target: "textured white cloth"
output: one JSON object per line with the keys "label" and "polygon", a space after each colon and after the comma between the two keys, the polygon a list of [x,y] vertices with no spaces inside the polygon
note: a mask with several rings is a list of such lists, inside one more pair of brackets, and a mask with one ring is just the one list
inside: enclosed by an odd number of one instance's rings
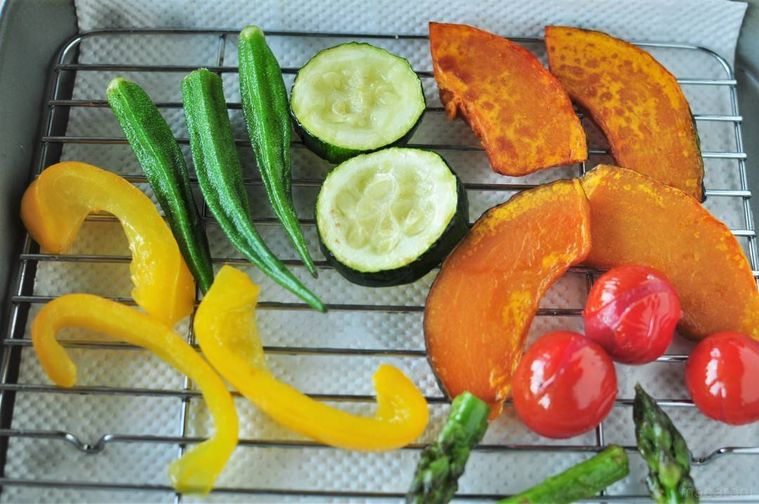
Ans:
{"label": "textured white cloth", "polygon": [[[706,47],[731,61],[745,5],[721,0],[667,1],[428,1],[232,1],[76,0],[81,31],[126,27],[227,28],[236,30],[251,22],[267,30],[329,31],[359,33],[425,34],[428,20],[470,23],[505,35],[540,37],[545,24],[562,24],[601,29],[621,37],[641,41],[678,42]],[[405,492],[419,452],[410,449],[383,454],[364,454],[325,449],[247,447],[239,447],[217,484],[226,487]],[[180,399],[160,397],[42,394],[19,393],[12,427],[20,429],[66,430],[91,443],[106,433],[177,436],[180,428]],[[166,466],[178,454],[175,444],[111,443],[98,455],[82,455],[64,441],[11,438],[6,477],[167,485]],[[422,313],[334,312],[324,315],[303,311],[260,310],[257,318],[264,344],[282,346],[423,350]],[[441,396],[424,357],[289,355],[279,353],[267,357],[276,375],[310,393],[372,394],[371,375],[381,361],[399,365],[428,396]],[[218,39],[213,36],[99,36],[84,39],[78,59],[84,63],[217,65]],[[514,493],[580,460],[582,455],[526,452],[492,453],[473,453],[460,492],[494,494]],[[179,390],[182,377],[143,351],[73,350],[81,384]],[[80,291],[128,297],[130,288],[127,264],[40,263],[34,293],[47,296]],[[302,267],[293,270],[328,303],[423,304],[435,272],[410,286],[372,290],[352,285],[331,270],[323,271],[317,281],[307,278]],[[706,420],[692,408],[672,408],[670,412],[698,457],[722,446],[759,445],[759,426],[734,428]],[[759,493],[757,457],[725,457],[693,471],[704,494]],[[681,365],[654,364],[643,367],[618,367],[620,398],[632,398],[634,383],[640,382],[659,398],[686,399]],[[3,489],[2,501],[98,501],[171,502],[171,492],[120,492],[8,488]],[[519,180],[493,174],[483,153],[439,149],[465,182],[541,182],[578,174],[578,167],[547,170]],[[729,77],[718,61],[705,51],[650,49],[678,77],[722,79]],[[66,144],[62,157],[94,163],[125,175],[141,172],[128,146]],[[554,443],[528,432],[509,409],[489,427],[486,444],[594,444],[594,433]],[[442,114],[429,112],[412,140],[417,143],[477,145],[477,140],[462,121],[448,122]],[[129,254],[122,233],[116,224],[88,222],[75,246],[77,253]],[[122,135],[108,108],[73,108],[66,134],[73,136]],[[283,67],[298,67],[319,49],[341,42],[335,39],[269,38]],[[695,114],[732,114],[729,91],[725,87],[688,85],[683,87]],[[239,400],[242,439],[277,440],[296,438]],[[585,300],[585,276],[571,273],[554,285],[543,301],[543,307],[581,308]],[[156,101],[178,101],[180,73],[131,73],[124,74],[140,82]],[[721,152],[736,150],[733,123],[697,122],[704,151]],[[707,159],[706,187],[710,189],[737,189],[740,183],[735,160]],[[616,407],[604,424],[605,442],[634,445],[630,407]],[[78,72],[73,97],[102,101],[106,85],[116,72]],[[373,42],[405,56],[420,70],[431,69],[426,41],[383,40]],[[706,206],[735,229],[744,226],[741,198],[710,198]],[[303,149],[294,149],[294,176],[302,178],[324,175],[330,166]],[[471,219],[508,198],[512,192],[470,190]],[[609,493],[645,493],[643,463],[633,455],[631,477],[611,488]],[[578,318],[536,317],[529,337],[555,329],[582,330]],[[212,426],[201,400],[192,399],[188,420],[190,435],[208,435]],[[23,351],[20,383],[48,384],[30,348]],[[278,226],[260,226],[261,233],[280,257],[295,258]],[[215,225],[209,225],[209,237],[215,257],[239,257]],[[293,301],[289,294],[249,268],[262,287],[262,301]],[[311,217],[317,188],[299,187],[294,194],[299,215]],[[420,443],[434,438],[448,410],[444,404],[431,404],[431,424]],[[177,136],[187,137],[181,109],[162,109]],[[250,191],[256,216],[270,215],[264,194],[258,186]],[[239,103],[236,74],[223,74],[227,99]],[[231,36],[224,50],[224,65],[236,65],[235,39]],[[439,105],[434,81],[425,78],[424,86],[429,105]],[[304,228],[315,258],[321,260],[314,226]],[[231,112],[236,137],[246,137],[240,110]],[[371,412],[371,402],[344,403],[339,406],[357,412]],[[248,174],[253,174],[250,148],[239,148]],[[253,497],[222,494],[209,499],[251,501]],[[670,353],[685,352],[691,345],[678,339]],[[603,147],[603,139],[591,130],[590,145]],[[543,56],[540,43],[528,47]],[[604,159],[594,155],[589,167]]]}
{"label": "textured white cloth", "polygon": [[298,2],[282,0],[223,0],[211,2],[204,0],[75,0],[81,31],[118,27],[222,28],[238,29],[250,22],[270,30],[332,31],[364,33],[378,33],[425,34],[429,20],[468,23],[506,35],[532,37],[542,36],[543,26],[550,24],[561,24],[602,30],[623,38],[637,40],[687,43],[711,49],[732,62],[738,34],[746,7],[746,3],[724,0],[506,0],[450,0],[443,2],[431,0],[406,1],[388,0],[361,1],[353,0],[303,0]]}

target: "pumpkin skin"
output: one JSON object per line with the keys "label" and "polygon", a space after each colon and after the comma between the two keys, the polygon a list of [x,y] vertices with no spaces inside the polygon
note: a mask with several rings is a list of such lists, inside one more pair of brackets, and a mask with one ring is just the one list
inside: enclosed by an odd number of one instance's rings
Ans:
{"label": "pumpkin skin", "polygon": [[571,266],[584,260],[590,249],[590,213],[587,200],[578,180],[562,180],[519,193],[508,201],[487,211],[476,223],[445,261],[429,293],[425,307],[424,328],[429,361],[442,387],[451,398],[467,390],[489,404],[496,414],[510,391],[511,377],[521,357],[524,341],[541,299],[550,286]]}
{"label": "pumpkin skin", "polygon": [[679,327],[682,333],[695,339],[702,339],[713,333],[726,331],[741,332],[759,340],[759,292],[749,263],[738,241],[726,226],[709,213],[699,202],[680,190],[667,186],[634,171],[600,164],[583,177],[582,184],[590,204],[592,246],[586,262],[590,266],[604,268],[633,264],[651,267],[664,273],[678,294],[683,312]]}
{"label": "pumpkin skin", "polygon": [[547,26],[544,32],[550,69],[558,78],[573,100],[586,110],[605,133],[616,164],[648,176],[664,184],[680,189],[699,201],[703,199],[704,168],[699,145],[699,139],[689,105],[675,77],[647,52],[631,44],[601,32],[558,26]]}
{"label": "pumpkin skin", "polygon": [[460,113],[480,139],[494,171],[506,175],[521,176],[541,169],[584,161],[587,157],[585,133],[566,93],[559,82],[530,51],[517,44],[497,35],[467,25],[438,23],[428,24],[434,74],[447,115],[453,119]]}

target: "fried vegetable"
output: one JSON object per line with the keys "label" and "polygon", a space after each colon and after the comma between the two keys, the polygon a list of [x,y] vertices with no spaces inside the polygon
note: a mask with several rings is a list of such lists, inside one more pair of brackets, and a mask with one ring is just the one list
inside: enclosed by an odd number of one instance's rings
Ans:
{"label": "fried vegetable", "polygon": [[700,201],[703,196],[702,182],[704,174],[703,161],[700,153],[698,133],[687,101],[675,77],[649,53],[631,44],[601,32],[558,26],[550,26],[545,28],[545,39],[551,71],[557,76],[571,97],[589,112],[594,121],[602,128],[608,139],[613,157],[618,165],[647,175],[662,183],[680,189]]}
{"label": "fried vegetable", "polygon": [[430,43],[434,73],[447,114],[451,119],[460,113],[480,138],[495,172],[518,176],[553,166],[578,162],[587,159],[585,135],[568,97],[556,78],[548,72],[534,55],[521,46],[502,37],[467,25],[438,23],[429,23]]}
{"label": "fried vegetable", "polygon": [[238,47],[240,91],[244,116],[256,161],[267,195],[275,214],[280,221],[287,235],[309,272],[316,278],[317,271],[308,249],[292,200],[290,147],[292,130],[287,92],[278,61],[266,42],[263,31],[255,26],[247,26],[240,33]]}
{"label": "fried vegetable", "polygon": [[276,378],[266,366],[264,354],[255,321],[255,310],[259,289],[244,273],[230,266],[224,266],[219,272],[212,287],[202,301],[194,318],[195,334],[204,355],[217,371],[242,394],[276,422],[293,431],[326,444],[347,449],[370,451],[381,451],[399,448],[413,441],[424,431],[429,419],[427,402],[417,387],[403,372],[391,365],[381,364],[373,376],[377,402],[376,413],[371,417],[358,416],[327,405],[311,398]]}
{"label": "fried vegetable", "polygon": [[531,344],[521,359],[513,374],[511,394],[513,408],[526,427],[541,436],[558,439],[574,437],[590,431],[603,422],[613,408],[617,395],[618,383],[614,364],[604,349],[585,335],[567,331],[554,331],[543,335]]}
{"label": "fried vegetable", "polygon": [[683,314],[679,327],[689,336],[700,339],[719,331],[737,331],[759,339],[759,292],[749,263],[738,241],[724,224],[715,218],[694,199],[680,190],[666,186],[636,172],[611,166],[599,165],[583,177],[582,184],[590,203],[592,247],[586,264],[605,269],[630,264],[646,266],[659,270],[667,277],[679,296]]}
{"label": "fried vegetable", "polygon": [[353,283],[376,287],[390,286],[413,282],[423,277],[441,262],[469,230],[468,196],[461,181],[440,155],[429,151],[405,148],[388,148],[377,152],[357,156],[335,167],[324,180],[317,201],[315,215],[322,250],[327,260],[342,275]]}
{"label": "fried vegetable", "polygon": [[595,281],[587,296],[583,316],[584,334],[603,347],[613,360],[627,364],[644,364],[655,360],[665,353],[672,341],[676,326],[682,315],[681,305],[675,289],[661,272],[644,266],[626,265],[612,268]]}
{"label": "fried vegetable", "polygon": [[448,418],[437,438],[436,442],[429,445],[422,451],[411,486],[406,498],[407,503],[430,504],[450,502],[458,488],[458,480],[463,474],[471,451],[482,439],[488,427],[488,416],[490,412],[488,405],[467,391],[453,399]]}
{"label": "fried vegetable", "polygon": [[89,294],[68,294],[51,301],[40,310],[32,325],[32,341],[43,370],[56,385],[62,387],[73,387],[77,379],[77,369],[64,348],[56,339],[56,333],[63,328],[76,327],[89,329],[104,334],[113,339],[142,347],[152,352],[179,371],[187,375],[199,387],[214,422],[216,432],[207,440],[197,445],[169,466],[169,475],[173,486],[177,492],[208,493],[231,455],[238,441],[238,417],[231,397],[224,383],[200,355],[185,341],[162,323],[150,316],[118,303]]}
{"label": "fried vegetable", "polygon": [[187,264],[203,293],[209,289],[214,277],[209,246],[201,217],[194,200],[190,183],[189,175],[184,156],[169,126],[147,93],[136,83],[117,77],[110,82],[106,92],[107,100],[143,170],[165,215]]}
{"label": "fried vegetable", "polygon": [[629,473],[629,461],[623,447],[612,445],[593,457],[570,468],[515,496],[499,501],[499,504],[567,504],[580,500],[594,497],[597,493],[616,482],[626,477]]}
{"label": "fried vegetable", "polygon": [[508,396],[513,371],[520,359],[524,340],[541,298],[554,281],[564,274],[569,267],[584,260],[590,248],[590,227],[588,203],[579,181],[564,180],[545,185],[520,193],[505,203],[486,212],[444,262],[427,298],[424,321],[424,328],[430,364],[443,387],[451,397],[467,391],[499,409],[500,403]]}
{"label": "fried vegetable", "polygon": [[635,388],[636,392],[633,407],[633,414],[638,450],[650,469],[646,482],[652,498],[658,503],[698,503],[699,499],[698,492],[690,475],[690,452],[684,439],[669,417],[643,389],[638,383]]}
{"label": "fried vegetable", "polygon": [[759,342],[743,334],[731,332],[722,332],[710,336],[701,341],[690,353],[685,370],[685,382],[691,398],[700,411],[707,417],[733,425],[744,425],[759,421],[759,397],[756,386],[759,381]]}
{"label": "fried vegetable", "polygon": [[190,314],[194,307],[195,288],[192,276],[186,265],[172,233],[149,198],[137,188],[116,174],[85,163],[69,161],[50,166],[28,187],[22,198],[21,217],[28,231],[44,250],[57,254],[64,253],[73,243],[87,215],[94,212],[103,211],[113,214],[120,222],[127,237],[132,255],[130,270],[134,287],[131,294],[136,303],[151,315],[170,326]]}
{"label": "fried vegetable", "polygon": [[242,169],[235,145],[224,98],[221,78],[207,69],[198,69],[189,74],[182,80],[182,94],[193,160],[200,187],[209,209],[230,241],[248,260],[276,282],[302,299],[315,309],[324,312],[325,308],[321,300],[295,277],[268,247],[257,231],[251,219],[248,200],[242,177]]}
{"label": "fried vegetable", "polygon": [[426,104],[422,82],[408,61],[381,48],[362,42],[350,42],[322,50],[310,59],[298,72],[293,83],[290,102],[295,127],[306,146],[319,156],[333,163],[341,163],[354,156],[406,143],[421,120]]}

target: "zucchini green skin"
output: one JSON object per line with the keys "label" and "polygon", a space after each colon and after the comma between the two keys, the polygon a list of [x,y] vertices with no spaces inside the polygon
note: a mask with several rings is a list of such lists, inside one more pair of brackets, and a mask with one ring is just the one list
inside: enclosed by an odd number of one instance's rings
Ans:
{"label": "zucchini green skin", "polygon": [[[695,138],[695,142],[699,153],[699,158],[701,165],[701,169],[703,173],[704,168],[703,163],[703,158],[701,155],[702,150],[701,147],[701,143],[697,125],[695,117],[689,107],[689,112],[691,119],[693,134]],[[701,195],[702,193],[701,203],[705,203],[707,199],[705,182],[704,181],[704,177],[701,177]]]}
{"label": "zucchini green skin", "polygon": [[169,126],[145,91],[136,83],[117,77],[108,84],[106,95],[108,102],[154,191],[160,205],[164,212],[186,262],[203,294],[207,292],[213,282],[214,274],[209,246],[201,217],[193,198],[188,171],[183,154],[178,145]]}
{"label": "zucchini green skin", "polygon": [[320,247],[326,259],[340,274],[351,282],[360,285],[371,287],[384,287],[401,285],[411,283],[421,278],[442,262],[469,230],[468,213],[468,201],[467,194],[459,178],[449,166],[449,168],[456,178],[457,196],[457,204],[456,211],[438,240],[413,262],[399,268],[374,272],[362,272],[349,267],[339,261],[330,251],[319,233]]}
{"label": "zucchini green skin", "polygon": [[290,121],[287,93],[279,64],[266,42],[263,32],[256,26],[247,26],[240,33],[238,47],[240,88],[243,112],[252,146],[267,195],[275,214],[282,224],[285,231],[311,275],[317,277],[317,270],[311,257],[294,208],[291,191],[291,141],[292,129]]}
{"label": "zucchini green skin", "polygon": [[[357,155],[373,152],[389,147],[405,145],[413,135],[423,118],[425,112],[422,112],[417,120],[407,133],[397,139],[372,149],[364,150],[354,149],[328,143],[319,138],[318,134],[312,132],[302,125],[297,116],[291,108],[290,110],[295,129],[298,134],[307,148],[323,159],[335,164],[341,163]],[[421,80],[419,80],[421,95],[426,105],[426,98]],[[304,67],[319,55],[322,51],[327,51],[334,48],[334,47],[317,52]],[[349,45],[372,45],[362,42],[350,42]],[[299,71],[293,83],[293,89],[298,78]],[[409,67],[413,70],[410,63],[406,60]]]}
{"label": "zucchini green skin", "polygon": [[314,134],[310,133],[300,122],[294,112],[291,112],[294,128],[306,147],[312,152],[321,158],[335,164],[339,164],[349,159],[365,152],[359,150],[342,147],[330,144],[322,140]]}
{"label": "zucchini green skin", "polygon": [[248,260],[279,284],[292,292],[318,311],[327,311],[318,297],[303,285],[268,248],[256,230],[250,218],[249,204],[242,177],[242,169],[237,152],[224,98],[221,77],[205,69],[199,69],[186,76],[182,82],[182,94],[192,154],[199,183],[208,207],[231,242]]}

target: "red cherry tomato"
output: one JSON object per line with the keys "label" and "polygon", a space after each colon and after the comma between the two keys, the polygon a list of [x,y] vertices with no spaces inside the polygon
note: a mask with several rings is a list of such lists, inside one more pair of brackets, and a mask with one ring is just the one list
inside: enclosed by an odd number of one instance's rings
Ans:
{"label": "red cherry tomato", "polygon": [[740,425],[759,420],[759,342],[739,333],[725,332],[712,335],[700,342],[691,353],[686,366],[686,385],[695,404],[706,416],[729,424]]}
{"label": "red cherry tomato", "polygon": [[664,353],[671,342],[675,327],[682,314],[679,299],[674,289],[662,274],[650,268],[639,266],[622,266],[613,269],[602,275],[590,290],[583,314],[586,335],[602,346],[615,361],[630,364],[641,364],[653,361]]}
{"label": "red cherry tomato", "polygon": [[598,345],[582,335],[571,332],[554,332],[545,335],[536,341],[524,355],[513,377],[512,390],[513,403],[518,415],[529,428],[540,435],[553,438],[565,438],[577,435],[592,429],[602,421],[612,409],[617,392],[617,380],[613,363],[604,350]]}

